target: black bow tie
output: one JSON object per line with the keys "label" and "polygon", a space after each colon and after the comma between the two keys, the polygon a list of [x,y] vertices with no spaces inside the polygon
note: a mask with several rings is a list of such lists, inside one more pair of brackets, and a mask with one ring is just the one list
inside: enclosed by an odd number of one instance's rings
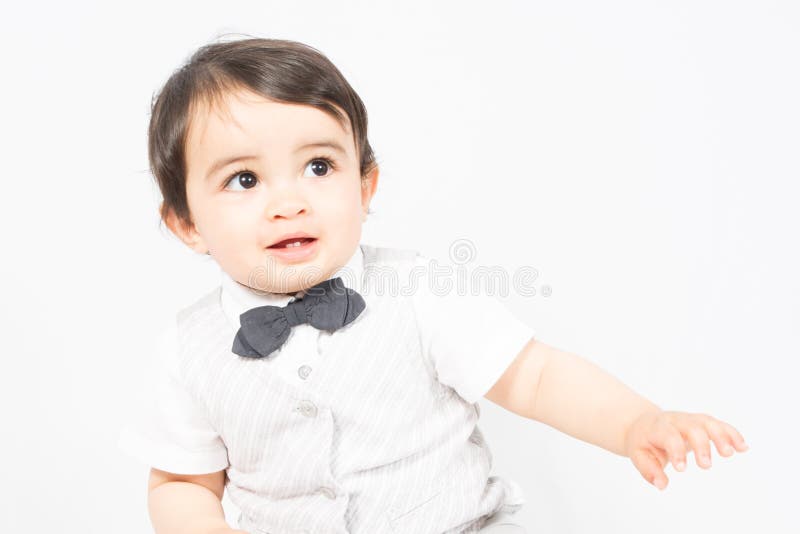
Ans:
{"label": "black bow tie", "polygon": [[345,286],[339,276],[320,283],[306,290],[306,295],[301,299],[289,303],[285,306],[266,305],[253,308],[240,315],[240,325],[233,342],[232,351],[241,356],[253,358],[266,357],[281,347],[288,338],[292,327],[299,324],[308,323],[318,329],[332,332],[354,321],[365,307],[365,301],[359,293]]}

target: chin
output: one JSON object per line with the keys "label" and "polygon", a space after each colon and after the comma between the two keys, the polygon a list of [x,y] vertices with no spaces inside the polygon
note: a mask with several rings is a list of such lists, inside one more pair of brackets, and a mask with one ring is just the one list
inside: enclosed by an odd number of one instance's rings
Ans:
{"label": "chin", "polygon": [[274,282],[276,287],[276,292],[285,293],[295,293],[302,290],[305,290],[330,278],[334,270],[326,266],[319,265],[313,262],[306,264],[285,266],[280,272],[285,273],[281,279]]}

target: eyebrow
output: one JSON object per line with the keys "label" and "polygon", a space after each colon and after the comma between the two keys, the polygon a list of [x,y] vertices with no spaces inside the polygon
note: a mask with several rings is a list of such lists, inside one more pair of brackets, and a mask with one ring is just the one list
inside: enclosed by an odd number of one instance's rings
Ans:
{"label": "eyebrow", "polygon": [[[206,180],[210,179],[217,171],[235,162],[258,159],[258,156],[249,154],[242,154],[218,160],[212,165],[206,175]],[[346,150],[337,141],[330,139],[324,139],[317,142],[308,143],[295,149],[294,154],[309,148],[329,148],[340,153],[342,156],[346,155]]]}

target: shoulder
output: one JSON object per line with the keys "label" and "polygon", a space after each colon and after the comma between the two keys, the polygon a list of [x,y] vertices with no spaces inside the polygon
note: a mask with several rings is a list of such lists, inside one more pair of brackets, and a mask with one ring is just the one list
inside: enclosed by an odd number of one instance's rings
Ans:
{"label": "shoulder", "polygon": [[409,248],[405,248],[386,246],[381,246],[362,243],[360,246],[364,255],[364,263],[365,267],[370,265],[391,263],[395,264],[404,263],[413,263],[419,254],[417,250]]}
{"label": "shoulder", "polygon": [[420,253],[416,249],[362,244],[361,248],[364,256],[363,263],[363,283],[362,290],[379,295],[389,295],[395,297],[406,297],[410,295],[409,288],[414,285],[413,271]]}
{"label": "shoulder", "polygon": [[222,287],[220,285],[205,293],[189,304],[184,306],[178,310],[175,317],[176,321],[176,327],[185,325],[187,323],[204,315],[212,307],[219,304]]}
{"label": "shoulder", "polygon": [[159,338],[159,353],[165,366],[169,372],[176,376],[182,374],[189,360],[197,360],[199,352],[197,343],[208,343],[216,330],[215,326],[218,316],[221,312],[221,285],[203,293],[193,301],[179,308],[175,313],[170,324],[162,329]]}
{"label": "shoulder", "polygon": [[179,352],[178,331],[177,322],[174,318],[159,325],[151,342],[150,361],[150,365],[149,370],[151,375],[163,378],[175,376],[178,368],[178,356]]}

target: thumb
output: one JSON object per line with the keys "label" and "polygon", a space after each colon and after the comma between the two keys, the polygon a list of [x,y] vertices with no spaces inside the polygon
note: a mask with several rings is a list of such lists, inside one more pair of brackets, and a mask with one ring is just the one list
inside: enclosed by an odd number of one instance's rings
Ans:
{"label": "thumb", "polygon": [[645,480],[662,490],[667,487],[668,479],[663,470],[662,464],[654,454],[645,449],[636,449],[631,455],[631,459],[637,469]]}

